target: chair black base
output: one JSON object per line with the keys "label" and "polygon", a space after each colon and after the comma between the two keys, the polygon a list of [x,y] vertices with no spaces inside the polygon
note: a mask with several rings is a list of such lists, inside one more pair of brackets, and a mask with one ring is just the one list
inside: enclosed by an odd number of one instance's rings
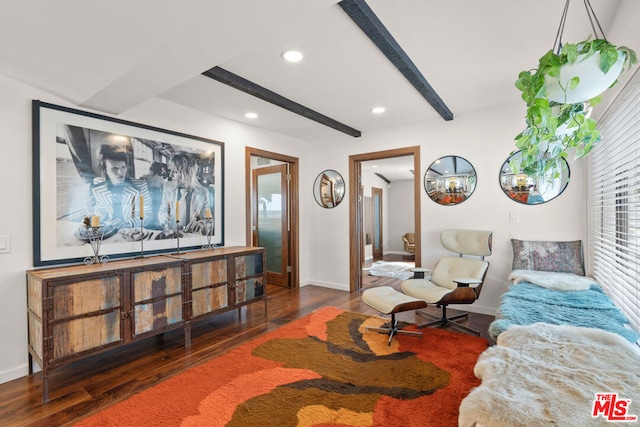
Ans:
{"label": "chair black base", "polygon": [[449,317],[446,314],[446,305],[438,306],[442,308],[442,317],[439,317],[423,310],[416,310],[417,314],[431,318],[436,320],[434,320],[418,326],[421,330],[422,328],[436,326],[440,328],[444,328],[449,327],[462,330],[464,332],[478,336],[480,335],[480,332],[474,329],[458,323],[453,320],[464,318],[468,318],[469,313],[465,312]]}
{"label": "chair black base", "polygon": [[393,336],[399,334],[404,334],[418,336],[422,338],[423,334],[422,332],[412,331],[408,331],[402,330],[398,328],[398,322],[395,317],[395,313],[391,313],[391,322],[389,328],[379,327],[371,327],[367,326],[364,331],[369,331],[384,332],[389,334],[388,346],[390,346]]}

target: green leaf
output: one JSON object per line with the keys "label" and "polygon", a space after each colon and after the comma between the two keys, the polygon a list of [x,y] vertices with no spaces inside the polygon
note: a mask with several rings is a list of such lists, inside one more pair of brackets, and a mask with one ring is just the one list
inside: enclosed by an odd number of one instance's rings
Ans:
{"label": "green leaf", "polygon": [[560,68],[559,66],[557,67],[549,67],[546,72],[546,76],[547,75],[556,79],[557,80],[559,80],[560,76]]}
{"label": "green leaf", "polygon": [[601,94],[589,100],[588,103],[589,106],[593,107],[600,103],[602,99],[602,94]]}
{"label": "green leaf", "polygon": [[567,82],[567,87],[565,90],[565,91],[575,89],[578,85],[580,82],[580,78],[577,76],[575,76]]}
{"label": "green leaf", "polygon": [[600,52],[600,57],[599,68],[604,74],[608,73],[611,68],[618,60],[619,56],[619,52],[615,47],[611,46],[605,46]]}
{"label": "green leaf", "polygon": [[571,64],[576,62],[576,60],[578,56],[578,49],[576,45],[574,44],[565,44],[562,49],[561,54],[566,56],[566,62]]}

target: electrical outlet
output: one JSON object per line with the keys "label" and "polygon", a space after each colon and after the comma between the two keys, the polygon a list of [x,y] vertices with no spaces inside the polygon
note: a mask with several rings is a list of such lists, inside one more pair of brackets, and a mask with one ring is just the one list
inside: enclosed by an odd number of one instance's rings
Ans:
{"label": "electrical outlet", "polygon": [[518,222],[518,214],[514,212],[510,212],[510,216],[509,218],[511,223],[515,223]]}

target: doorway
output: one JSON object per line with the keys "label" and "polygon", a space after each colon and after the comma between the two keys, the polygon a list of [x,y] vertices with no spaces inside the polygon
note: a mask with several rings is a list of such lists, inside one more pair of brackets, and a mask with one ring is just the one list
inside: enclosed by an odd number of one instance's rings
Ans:
{"label": "doorway", "polygon": [[372,189],[372,223],[373,227],[372,252],[374,261],[383,258],[383,247],[384,243],[383,234],[383,189],[374,187]]}
{"label": "doorway", "polygon": [[298,159],[288,156],[247,147],[245,153],[246,181],[247,188],[246,195],[247,223],[246,230],[248,246],[259,246],[266,248],[266,257],[267,283],[285,287],[299,287],[298,221]]}
{"label": "doorway", "polygon": [[413,156],[414,177],[413,182],[415,246],[415,267],[421,267],[421,221],[420,196],[421,192],[420,155],[420,146],[408,147],[349,156],[349,211],[350,221],[349,225],[350,241],[350,292],[362,290],[362,266],[364,262],[364,240],[363,236],[364,218],[364,199],[362,180],[362,162],[408,156]]}

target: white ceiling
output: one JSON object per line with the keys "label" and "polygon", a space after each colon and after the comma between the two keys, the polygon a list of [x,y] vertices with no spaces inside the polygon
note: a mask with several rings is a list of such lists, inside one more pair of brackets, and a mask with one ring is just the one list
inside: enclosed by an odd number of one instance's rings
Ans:
{"label": "white ceiling", "polygon": [[413,156],[402,156],[404,157],[399,157],[361,162],[361,171],[364,173],[372,173],[381,175],[389,181],[414,180],[414,161]]}
{"label": "white ceiling", "polygon": [[[366,134],[372,131],[418,121],[443,120],[333,0],[188,0],[113,0],[102,2],[79,0],[2,0],[0,18],[0,73],[56,95],[81,108],[117,115],[154,97],[314,143],[329,138],[343,138],[347,143],[354,138],[200,75],[216,65]],[[455,116],[490,107],[520,102],[514,82],[520,70],[534,68],[540,55],[552,48],[564,4],[564,0],[366,0],[369,5]],[[588,37],[591,32],[582,1],[572,1],[565,30],[565,41],[578,41]],[[590,0],[606,34],[622,1],[636,0]],[[281,51],[291,48],[301,49],[306,58],[299,64],[287,64],[280,58]],[[384,115],[372,115],[370,109],[378,104],[387,107]],[[256,120],[245,119],[247,110],[260,114]]]}

